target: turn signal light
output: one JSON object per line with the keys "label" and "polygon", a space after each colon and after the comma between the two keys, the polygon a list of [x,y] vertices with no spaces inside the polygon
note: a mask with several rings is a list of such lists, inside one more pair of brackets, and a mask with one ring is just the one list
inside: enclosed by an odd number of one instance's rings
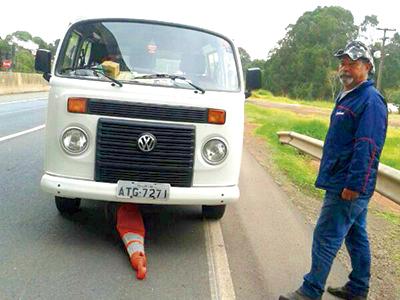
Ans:
{"label": "turn signal light", "polygon": [[224,110],[214,109],[208,109],[208,123],[217,124],[225,124],[226,117],[226,113]]}
{"label": "turn signal light", "polygon": [[85,98],[69,98],[68,101],[68,112],[77,113],[86,113],[87,111],[87,99]]}

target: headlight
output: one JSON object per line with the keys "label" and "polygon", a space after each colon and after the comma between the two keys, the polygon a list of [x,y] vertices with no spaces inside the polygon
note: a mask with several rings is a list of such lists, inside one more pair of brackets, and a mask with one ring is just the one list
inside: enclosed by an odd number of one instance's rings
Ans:
{"label": "headlight", "polygon": [[65,130],[63,134],[61,139],[61,143],[63,148],[68,154],[77,155],[82,153],[87,149],[88,145],[88,137],[85,131],[84,132],[81,128],[73,127],[74,128],[69,128]]}
{"label": "headlight", "polygon": [[225,143],[222,140],[218,139],[211,139],[203,146],[202,153],[203,158],[205,159],[207,163],[214,165],[222,163],[225,159],[227,155],[227,147]]}

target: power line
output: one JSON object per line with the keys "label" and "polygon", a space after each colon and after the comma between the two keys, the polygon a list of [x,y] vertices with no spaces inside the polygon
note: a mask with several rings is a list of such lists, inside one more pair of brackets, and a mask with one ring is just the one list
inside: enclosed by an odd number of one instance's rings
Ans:
{"label": "power line", "polygon": [[384,65],[385,51],[385,42],[388,37],[386,37],[386,32],[389,31],[396,31],[395,29],[383,28],[378,28],[376,29],[384,32],[384,35],[382,39],[383,40],[381,50],[381,57],[379,67],[379,69],[377,81],[377,89],[380,90],[381,90],[381,86],[382,74]]}

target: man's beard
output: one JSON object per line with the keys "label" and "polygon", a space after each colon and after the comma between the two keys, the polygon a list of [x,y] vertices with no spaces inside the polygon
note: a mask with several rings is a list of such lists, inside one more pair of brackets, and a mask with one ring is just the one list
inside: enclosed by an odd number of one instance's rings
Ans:
{"label": "man's beard", "polygon": [[350,75],[345,73],[341,73],[339,76],[340,81],[344,86],[348,86],[352,84],[354,80]]}

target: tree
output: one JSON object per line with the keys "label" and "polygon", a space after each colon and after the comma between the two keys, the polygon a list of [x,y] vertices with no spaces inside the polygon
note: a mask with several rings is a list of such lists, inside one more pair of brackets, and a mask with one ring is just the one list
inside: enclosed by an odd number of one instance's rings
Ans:
{"label": "tree", "polygon": [[246,75],[246,70],[248,69],[251,62],[251,58],[247,51],[243,48],[239,47],[238,49],[243,71],[243,76],[245,79]]}
{"label": "tree", "polygon": [[9,59],[11,55],[11,47],[4,39],[3,41],[0,37],[0,62],[5,59]]}
{"label": "tree", "polygon": [[59,39],[52,43],[48,44],[41,38],[37,36],[33,37],[29,32],[23,31],[17,31],[10,35],[7,35],[4,40],[0,38],[0,63],[5,59],[13,59],[13,65],[12,70],[16,72],[35,72],[34,67],[34,56],[30,50],[25,49],[17,44],[14,40],[15,38],[21,41],[27,42],[31,41],[37,44],[39,48],[50,50],[53,56],[54,56],[58,45],[60,41]]}
{"label": "tree", "polygon": [[270,90],[275,94],[286,95],[297,98],[314,99],[318,98],[331,99],[332,95],[332,87],[330,83],[330,71],[337,69],[337,59],[332,55],[334,51],[342,47],[346,42],[355,38],[358,33],[358,28],[354,23],[354,19],[351,12],[340,7],[319,7],[313,11],[304,13],[297,21],[295,25],[292,24],[287,27],[287,32],[284,38],[278,43],[278,47],[274,49],[270,52],[265,71],[266,80]]}
{"label": "tree", "polygon": [[19,40],[26,41],[32,40],[32,35],[29,33],[25,31],[17,31],[12,34],[12,35],[19,39]]}
{"label": "tree", "polygon": [[382,89],[384,93],[388,98],[389,102],[394,102],[400,104],[400,37],[399,33],[395,33],[389,44],[385,48],[385,54],[386,52],[385,61],[385,66],[384,71],[382,77]]}
{"label": "tree", "polygon": [[243,72],[243,77],[246,78],[246,73],[247,69],[255,67],[257,67],[261,69],[262,72],[265,67],[265,62],[264,60],[254,59],[256,60],[251,60],[251,58],[247,51],[243,48],[240,47],[238,48],[242,66]]}
{"label": "tree", "polygon": [[18,72],[27,73],[31,73],[35,72],[34,67],[34,58],[31,52],[27,50],[23,49],[19,49],[16,53],[15,58],[15,66],[14,71]]}
{"label": "tree", "polygon": [[39,49],[49,49],[49,45],[39,37],[33,37],[32,41],[38,45]]}
{"label": "tree", "polygon": [[375,38],[372,33],[377,30],[376,29],[379,23],[378,19],[376,15],[371,15],[369,16],[365,16],[364,20],[360,25],[358,31],[358,37],[357,39],[364,42],[364,43],[368,45],[372,45],[376,42],[376,38]]}
{"label": "tree", "polygon": [[339,91],[340,87],[340,84],[337,71],[335,70],[330,70],[327,77],[329,85],[331,89],[331,99],[335,99],[336,96]]}
{"label": "tree", "polygon": [[52,55],[52,57],[54,57],[56,53],[56,51],[60,41],[60,39],[56,39],[58,40],[54,41],[54,45],[53,43],[50,43],[48,46],[48,50],[50,50]]}

